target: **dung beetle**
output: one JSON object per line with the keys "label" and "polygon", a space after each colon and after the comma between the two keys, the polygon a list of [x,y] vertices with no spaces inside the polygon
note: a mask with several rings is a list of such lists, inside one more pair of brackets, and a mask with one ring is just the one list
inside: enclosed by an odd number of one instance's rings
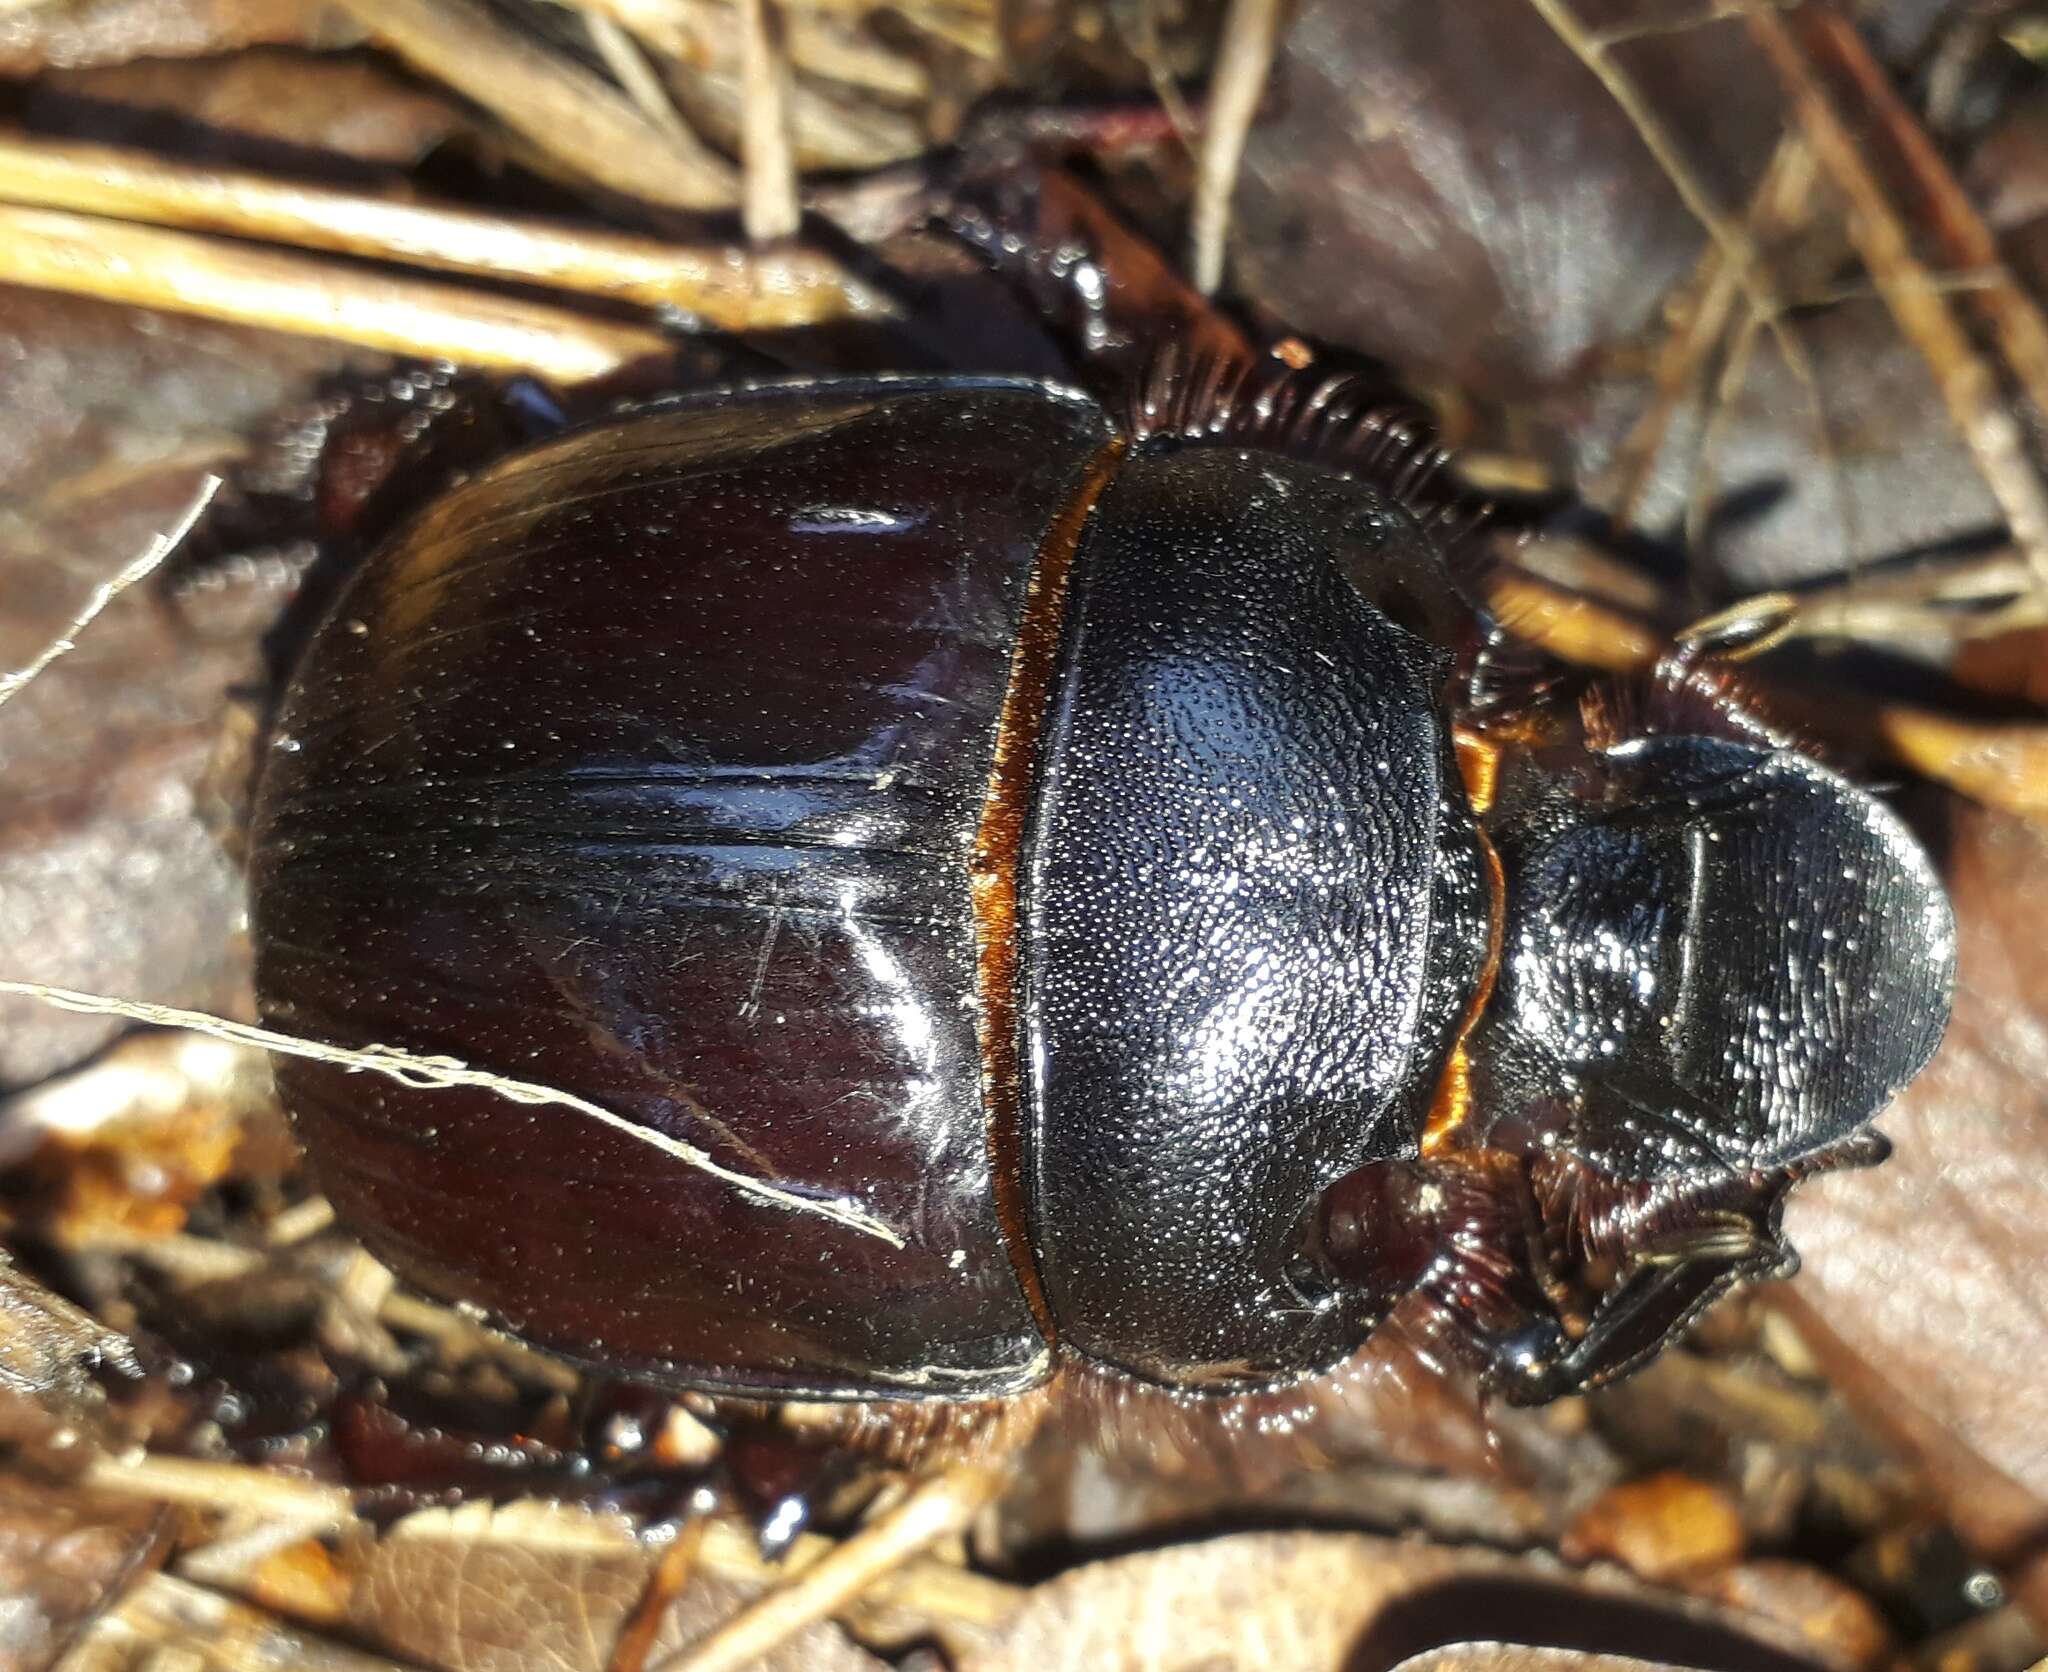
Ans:
{"label": "dung beetle", "polygon": [[631,1378],[749,1399],[993,1401],[1075,1365],[1192,1393],[1242,1394],[1325,1372],[1403,1308],[1517,1402],[1592,1386],[1643,1360],[1736,1278],[1788,1267],[1779,1210],[1801,1176],[1883,1157],[1868,1123],[1933,1053],[1950,1011],[1954,925],[1930,862],[1889,809],[1763,722],[1707,654],[1572,691],[1530,676],[1490,606],[1485,559],[1430,493],[1428,447],[1327,379],[1201,372],[1169,361],[1124,412],[1042,380],[940,376],[786,382],[665,398],[522,447],[436,499],[357,568],[312,636],[282,698],[251,826],[252,926],[263,1020],[297,1036],[442,1054],[561,1091],[711,1157],[709,1171],[564,1107],[375,1081],[311,1060],[281,1064],[279,1086],[339,1216],[402,1275],[567,1358]]}

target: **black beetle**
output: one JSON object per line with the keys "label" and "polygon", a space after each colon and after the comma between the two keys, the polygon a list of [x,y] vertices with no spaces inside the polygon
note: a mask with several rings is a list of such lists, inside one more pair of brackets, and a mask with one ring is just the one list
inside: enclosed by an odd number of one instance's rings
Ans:
{"label": "black beetle", "polygon": [[292,675],[257,796],[252,926],[264,1020],[296,1035],[441,1053],[561,1090],[707,1152],[751,1191],[560,1107],[517,1106],[481,1089],[410,1090],[301,1060],[280,1066],[280,1087],[340,1216],[403,1275],[577,1361],[674,1386],[760,1397],[983,1400],[1023,1391],[1073,1361],[1184,1390],[1230,1392],[1301,1379],[1346,1358],[1407,1296],[1512,1399],[1546,1399],[1627,1369],[1737,1277],[1786,1265],[1778,1208],[1797,1177],[1883,1154],[1867,1123],[1934,1051],[1949,1012],[1954,926],[1928,861],[1890,811],[1759,722],[1706,659],[1675,657],[1649,679],[1503,697],[1483,567],[1419,491],[1427,451],[1312,378],[1177,378],[1134,419],[1043,382],[957,377],[847,380],[723,390],[655,403],[523,449],[436,501],[352,577]]}

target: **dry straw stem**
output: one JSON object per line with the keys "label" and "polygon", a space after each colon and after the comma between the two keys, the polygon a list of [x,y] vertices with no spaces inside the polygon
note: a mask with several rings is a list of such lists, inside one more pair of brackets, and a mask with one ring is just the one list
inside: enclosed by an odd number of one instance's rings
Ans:
{"label": "dry straw stem", "polygon": [[[1741,291],[1740,270],[1718,244],[1710,244],[1701,256],[1677,323],[1661,346],[1651,367],[1651,400],[1596,481],[1588,486],[1587,498],[1610,509],[1618,524],[1633,525],[1675,416],[1697,386],[1712,350],[1725,336]],[[1811,151],[1800,138],[1788,136],[1781,141],[1752,200],[1746,221],[1753,237],[1765,237],[1796,222],[1805,208],[1816,173]]]}
{"label": "dry straw stem", "polygon": [[654,1672],[737,1672],[754,1664],[809,1625],[838,1613],[938,1541],[965,1530],[1006,1484],[1007,1474],[1000,1464],[968,1460],[915,1483],[902,1501],[825,1555],[755,1601],[688,1648],[657,1663]]}
{"label": "dry straw stem", "polygon": [[740,0],[741,76],[740,150],[742,161],[742,219],[748,238],[758,245],[793,237],[800,221],[797,166],[791,127],[792,76],[780,16],[770,0]]}
{"label": "dry straw stem", "polygon": [[567,310],[433,282],[385,275],[293,254],[91,216],[0,203],[0,281],[347,342],[397,353],[533,371],[566,383],[581,382],[668,350],[666,338],[651,330],[596,320]]}
{"label": "dry straw stem", "polygon": [[[934,1480],[935,1490],[914,1489],[898,1507],[846,1542],[803,1534],[778,1562],[765,1559],[749,1529],[721,1518],[693,1524],[694,1569],[736,1584],[774,1587],[763,1600],[784,1597],[821,1573],[827,1585],[811,1585],[808,1596],[833,1593],[832,1610],[870,1601],[910,1617],[983,1628],[998,1625],[1021,1601],[1020,1589],[916,1552],[972,1519],[1003,1479],[997,1470],[971,1466]],[[352,1533],[364,1526],[348,1489],[243,1463],[188,1459],[140,1452],[99,1457],[85,1468],[80,1484],[98,1493],[182,1507],[245,1525],[256,1517],[289,1528],[295,1537]],[[640,1547],[631,1524],[616,1515],[527,1499],[501,1507],[479,1502],[448,1510],[421,1510],[398,1522],[385,1536],[393,1541],[520,1549],[542,1557],[631,1553]],[[695,1663],[673,1659],[663,1664],[671,1672]],[[777,1602],[777,1621],[786,1618],[787,1602]],[[826,1616],[812,1612],[789,1629]]]}
{"label": "dry straw stem", "polygon": [[649,119],[626,94],[582,67],[548,51],[471,0],[339,0],[375,37],[427,76],[444,83],[491,112],[564,170],[601,188],[672,208],[693,211],[727,209],[738,200],[730,167],[681,127],[669,128]]}
{"label": "dry straw stem", "polygon": [[[1723,212],[1637,84],[1612,56],[1613,38],[1588,29],[1566,0],[1530,0],[1531,5],[1598,79],[1623,112],[1688,209],[1723,256],[1748,303],[1749,330],[1766,329],[1789,372],[1800,386],[1819,452],[1827,459],[1831,475],[1839,481],[1838,459],[1811,359],[1784,317],[1784,303],[1748,230]],[[1754,18],[1771,7],[1771,0],[1760,0],[1760,5],[1716,6],[1675,26],[1690,27],[1737,14]],[[1747,345],[1739,343],[1732,372],[1745,372]],[[1737,383],[1734,377],[1723,377],[1724,403]],[[1846,509],[1848,501],[1837,489],[1836,503]],[[1696,528],[1701,520],[1696,509],[1689,523]],[[1853,530],[1845,528],[1845,542],[1853,543]]]}
{"label": "dry straw stem", "polygon": [[1775,13],[1752,13],[1748,25],[1784,83],[1796,116],[1824,169],[1851,206],[1849,232],[1896,324],[1929,365],[1951,415],[2006,518],[2015,544],[2025,553],[2040,584],[2048,585],[2048,496],[2026,453],[2023,437],[1990,366],[1976,350],[1933,275],[1913,252],[1911,236],[1848,124],[1791,31]]}
{"label": "dry straw stem", "polygon": [[895,311],[886,297],[853,279],[831,258],[796,245],[756,254],[736,245],[691,246],[622,234],[345,192],[253,173],[167,162],[134,150],[0,134],[0,200],[239,236],[584,293],[641,305],[676,308],[727,331],[791,329],[846,317],[881,316]]}
{"label": "dry straw stem", "polygon": [[452,1057],[423,1056],[381,1043],[355,1049],[302,1038],[204,1013],[66,989],[32,981],[0,979],[0,992],[32,998],[62,1010],[122,1017],[152,1025],[184,1028],[257,1049],[379,1075],[418,1091],[465,1087],[487,1090],[515,1104],[564,1107],[719,1179],[746,1196],[773,1208],[822,1217],[899,1248],[903,1236],[853,1201],[816,1198],[723,1166],[699,1147],[636,1124],[573,1093],[476,1069]]}
{"label": "dry straw stem", "polygon": [[88,1489],[198,1509],[287,1520],[310,1531],[337,1531],[357,1521],[353,1496],[347,1489],[242,1465],[140,1453],[98,1457],[85,1468],[79,1483]]}
{"label": "dry straw stem", "polygon": [[[916,56],[884,46],[864,34],[856,17],[811,12],[785,1],[780,5],[786,49],[794,70],[844,87],[914,104],[930,96],[930,74]],[[656,54],[699,68],[718,67],[736,61],[736,30],[732,6],[717,0],[560,0],[594,19],[603,19],[631,34]]]}
{"label": "dry straw stem", "polygon": [[1756,247],[1743,227],[1723,212],[1635,81],[1614,60],[1607,40],[1587,28],[1566,0],[1529,0],[1565,45],[1590,69],[1625,114],[1687,208],[1731,264],[1754,313],[1765,322],[1787,364],[1805,384],[1814,382],[1809,360],[1783,321],[1783,304]]}
{"label": "dry straw stem", "polygon": [[1892,173],[1920,198],[1920,222],[1931,234],[1956,272],[1942,289],[1953,289],[1990,329],[2006,362],[2042,417],[2048,420],[2048,325],[2035,301],[2004,264],[1996,239],[1922,124],[1899,97],[1891,81],[1850,22],[1831,10],[1808,6],[1792,19],[1799,38],[1815,61],[1834,66],[1851,81],[1871,120],[1860,129],[1872,144],[1889,144]]}
{"label": "dry straw stem", "polygon": [[594,10],[580,13],[586,33],[608,72],[648,120],[688,144],[693,138],[662,83],[660,77],[637,41],[610,16]]}
{"label": "dry straw stem", "polygon": [[1232,0],[1218,49],[1197,160],[1190,229],[1192,283],[1204,295],[1213,294],[1222,282],[1231,204],[1250,127],[1268,79],[1279,36],[1283,0]]}

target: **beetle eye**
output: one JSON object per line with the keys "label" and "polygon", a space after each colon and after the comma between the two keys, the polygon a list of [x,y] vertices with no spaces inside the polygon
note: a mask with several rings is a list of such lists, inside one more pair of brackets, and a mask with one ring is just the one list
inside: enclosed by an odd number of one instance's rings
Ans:
{"label": "beetle eye", "polygon": [[1930,1057],[1947,1021],[1955,951],[1952,916],[1927,858],[1896,817],[1868,794],[1800,755],[1710,737],[1643,739],[1601,757],[1611,793],[1538,832],[1509,832],[1509,931],[1487,1048],[1571,1106],[1568,1149],[1613,1178],[1651,1178],[1701,1166],[1777,1167],[1840,1140],[1869,1121]]}

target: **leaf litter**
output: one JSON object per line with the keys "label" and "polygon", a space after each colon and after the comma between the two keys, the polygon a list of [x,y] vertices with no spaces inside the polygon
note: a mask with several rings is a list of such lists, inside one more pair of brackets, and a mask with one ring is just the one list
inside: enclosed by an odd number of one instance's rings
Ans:
{"label": "leaf litter", "polygon": [[[986,93],[1146,97],[1168,63],[1198,124],[1205,87],[1228,91],[1199,168],[1164,124],[1069,126],[1098,191],[1247,312],[1386,359],[1429,399],[1475,469],[1540,492],[1502,513],[1535,617],[1557,648],[1611,665],[1751,591],[1785,595],[1794,641],[1760,660],[1758,680],[1879,772],[1916,774],[1910,808],[1949,853],[1967,949],[1955,1037],[1890,1126],[1907,1143],[1889,1173],[1822,1186],[1798,1214],[1809,1277],[1738,1300],[1638,1379],[1541,1413],[1487,1411],[1431,1370],[1383,1353],[1264,1421],[1219,1434],[1145,1399],[1111,1400],[1045,1429],[998,1500],[771,1650],[770,1665],[1596,1667],[1625,1664],[2023,1667],[2042,1652],[2038,1541],[2047,1493],[2024,1400],[2043,1330],[2024,1240],[2042,1220],[2025,1044],[2042,1026],[2012,903],[2025,895],[2042,792],[2040,696],[2023,677],[1992,687],[1959,646],[2026,642],[2039,619],[2036,303],[2029,273],[2003,269],[1918,101],[1924,66],[2011,75],[2003,36],[1849,25],[1827,8],[1474,4],[1430,27],[1370,6],[1073,5],[907,0],[893,7],[657,4],[423,9],[91,1],[9,7],[3,41],[16,72],[289,45],[311,90],[337,48],[475,94],[464,60],[507,67],[470,123],[430,128],[404,194],[325,184],[311,160],[346,161],[339,105],[310,97],[290,167],[236,139],[214,165],[293,182],[295,215],[237,229],[290,255],[309,296],[356,282],[328,226],[356,199],[440,213],[439,291],[356,347],[435,355],[490,264],[493,219],[557,252],[507,358],[583,343],[554,365],[612,377],[693,313],[730,330],[816,328],[804,365],[864,363],[828,321],[899,320],[917,289],[870,290],[872,261],[972,295],[979,281],[918,229],[919,183],[827,175],[878,166],[877,135],[913,170]],[[737,1518],[715,1412],[594,1384],[462,1312],[408,1293],[332,1223],[265,1097],[139,1039],[9,1101],[0,1207],[17,1260],[0,1273],[0,1542],[10,1666],[683,1667],[732,1613],[859,1532],[858,1504],[772,1556]],[[133,195],[60,212],[90,301],[40,317],[23,291],[1,293],[58,360],[93,331],[155,332],[175,365],[201,367],[216,340],[93,273],[139,227],[213,243],[148,245],[250,344],[238,374],[259,382],[320,313],[281,314],[245,286],[241,252],[172,207],[185,168],[172,123],[164,146],[122,140]],[[38,399],[43,477],[16,526],[55,529],[134,448],[112,399],[89,407],[54,381]],[[1846,513],[1839,484],[1873,445],[1914,458],[1945,439],[1950,510],[1906,548],[1881,469]],[[98,608],[73,596],[0,644],[92,723],[93,651],[42,660]],[[99,1008],[263,1045],[229,999],[171,991],[117,1004],[29,967],[27,983]],[[871,239],[857,276],[831,238],[747,244],[670,212],[747,203],[757,237],[783,238],[789,202]],[[1840,406],[1846,366],[1918,361],[1947,408]],[[182,443],[233,472],[200,373],[149,444],[173,474]],[[1618,268],[1573,189],[1589,167],[1639,239]],[[659,260],[725,285],[714,309],[630,289]],[[1309,118],[1317,76],[1374,90],[1362,131]],[[1493,202],[1441,193],[1456,154],[1513,164]],[[49,585],[41,536],[0,558],[5,587]],[[1605,136],[1579,160],[1513,146],[1577,124]],[[1833,319],[1876,292],[1884,314],[1835,357]],[[1773,341],[1792,401],[1743,408]],[[0,175],[20,250],[56,233]],[[32,177],[39,148],[104,138],[91,129],[10,136]],[[1603,476],[1595,413],[1613,414],[1629,467]],[[1488,62],[1537,104],[1489,112]],[[1423,206],[1438,235],[1404,248],[1384,235]],[[11,839],[55,843],[72,813],[60,804]],[[262,597],[270,555],[217,583]],[[1453,1647],[1479,1632],[1571,1649]],[[47,723],[20,679],[7,723]],[[696,61],[704,30],[747,51]],[[1801,492],[1823,511],[1775,534]],[[1280,161],[1342,184],[1312,194]]]}

